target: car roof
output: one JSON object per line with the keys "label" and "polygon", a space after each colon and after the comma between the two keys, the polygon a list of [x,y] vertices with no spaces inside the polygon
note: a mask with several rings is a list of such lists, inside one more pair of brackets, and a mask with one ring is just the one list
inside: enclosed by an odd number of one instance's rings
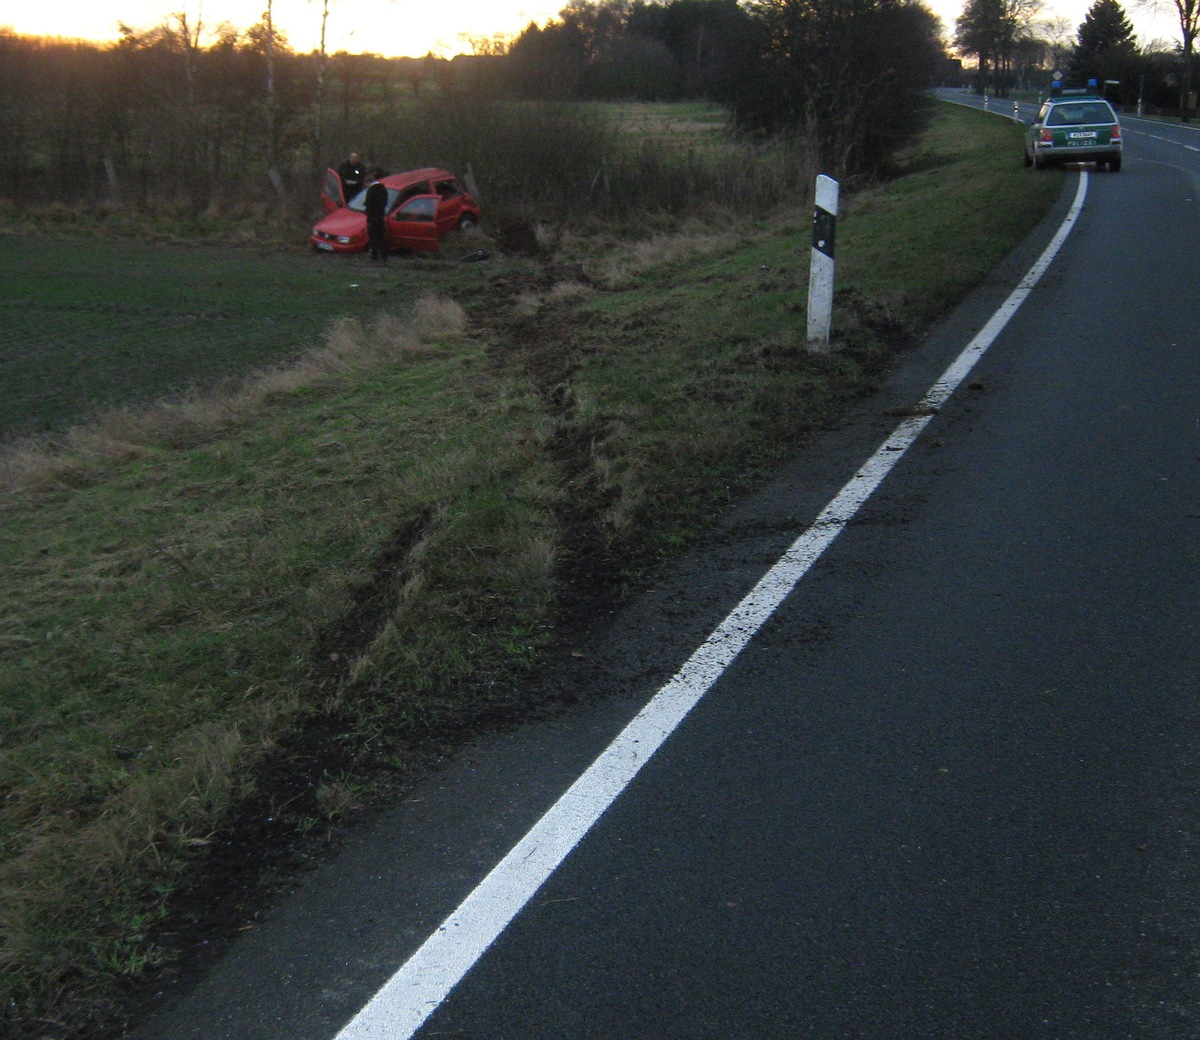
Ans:
{"label": "car roof", "polygon": [[400,190],[422,181],[438,179],[453,179],[454,175],[445,169],[429,167],[399,173],[383,177],[381,181],[387,188]]}
{"label": "car roof", "polygon": [[1115,116],[1115,110],[1110,102],[1105,98],[1097,94],[1085,93],[1072,93],[1065,91],[1058,94],[1053,94],[1046,99],[1046,104],[1054,107],[1081,103],[1102,104]]}
{"label": "car roof", "polygon": [[1052,96],[1047,99],[1050,104],[1067,104],[1081,102],[1103,102],[1108,105],[1108,100],[1097,95],[1078,95],[1065,94]]}

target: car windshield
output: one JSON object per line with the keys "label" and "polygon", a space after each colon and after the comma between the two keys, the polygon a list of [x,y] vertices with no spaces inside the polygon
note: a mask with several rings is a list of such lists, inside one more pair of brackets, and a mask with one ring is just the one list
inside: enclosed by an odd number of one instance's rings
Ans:
{"label": "car windshield", "polygon": [[1110,108],[1104,102],[1081,102],[1056,105],[1052,108],[1047,118],[1047,125],[1058,126],[1067,126],[1100,123],[1111,123],[1115,120]]}

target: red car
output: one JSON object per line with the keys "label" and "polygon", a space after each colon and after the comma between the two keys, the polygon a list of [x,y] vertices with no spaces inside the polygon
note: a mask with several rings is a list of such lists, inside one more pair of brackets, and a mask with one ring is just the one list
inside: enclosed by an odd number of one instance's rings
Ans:
{"label": "red car", "polygon": [[[463,230],[475,225],[481,217],[481,209],[459,180],[450,172],[437,168],[425,168],[383,177],[382,182],[388,190],[386,233],[390,248],[417,251],[438,250],[440,237],[456,229]],[[365,188],[347,202],[337,170],[326,170],[321,200],[327,215],[314,226],[309,239],[316,250],[338,252],[361,252],[368,247],[367,223],[364,210]]]}

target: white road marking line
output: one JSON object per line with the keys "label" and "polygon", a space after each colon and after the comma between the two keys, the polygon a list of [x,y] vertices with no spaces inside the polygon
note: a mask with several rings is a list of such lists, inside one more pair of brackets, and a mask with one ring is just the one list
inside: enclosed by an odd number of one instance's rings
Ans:
{"label": "white road marking line", "polygon": [[627,727],[362,1009],[338,1034],[335,1040],[409,1040],[489,948],[752,639],[907,452],[938,409],[961,384],[1038,283],[1076,223],[1086,198],[1088,175],[1083,172],[1072,207],[1049,245],[1010,296],[921,400],[912,417],[904,420],[776,563]]}
{"label": "white road marking line", "polygon": [[1200,152],[1200,147],[1186,144],[1174,139],[1142,131],[1131,131],[1131,132],[1162,143],[1170,144],[1181,147],[1186,150],[1194,152]]}

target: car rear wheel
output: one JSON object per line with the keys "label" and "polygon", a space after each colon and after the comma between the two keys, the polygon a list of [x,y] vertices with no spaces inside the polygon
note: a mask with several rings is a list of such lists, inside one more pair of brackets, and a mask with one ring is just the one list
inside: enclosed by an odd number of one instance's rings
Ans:
{"label": "car rear wheel", "polygon": [[458,221],[457,228],[460,231],[469,231],[477,226],[477,220],[472,214],[463,214]]}
{"label": "car rear wheel", "polygon": [[1121,171],[1122,160],[1120,156],[1112,158],[1107,163],[1109,171],[1115,173]]}

